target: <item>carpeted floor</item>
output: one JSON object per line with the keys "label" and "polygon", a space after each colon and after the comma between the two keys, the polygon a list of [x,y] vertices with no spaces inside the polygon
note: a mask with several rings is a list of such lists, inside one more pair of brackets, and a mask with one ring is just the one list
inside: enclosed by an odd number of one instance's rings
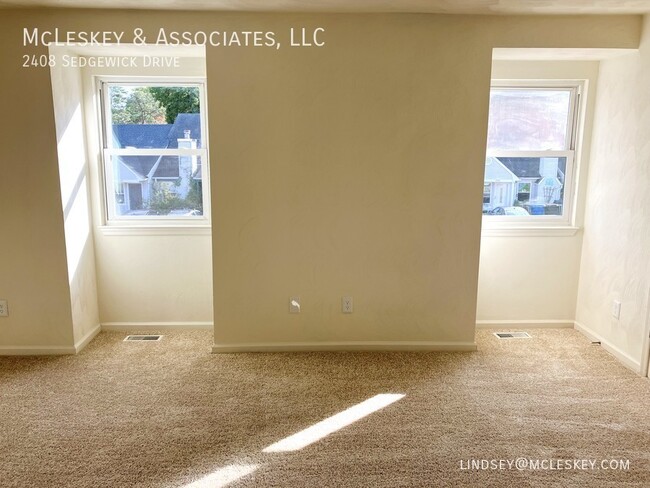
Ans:
{"label": "carpeted floor", "polygon": [[[591,345],[581,334],[569,329],[530,331],[533,338],[499,341],[487,330],[477,332],[478,353],[327,353],[211,355],[211,331],[167,331],[161,343],[124,343],[124,333],[101,333],[80,355],[54,358],[0,358],[0,487],[218,487],[233,479],[229,487],[369,487],[456,486],[553,487],[576,486],[607,487],[650,486],[650,382],[626,370],[598,346]],[[262,452],[265,447],[379,394],[402,393],[405,397],[299,450],[290,452]],[[474,462],[521,458],[536,460],[549,469],[466,469]],[[629,470],[566,468],[566,460],[594,460],[599,469],[603,460],[629,460]]]}

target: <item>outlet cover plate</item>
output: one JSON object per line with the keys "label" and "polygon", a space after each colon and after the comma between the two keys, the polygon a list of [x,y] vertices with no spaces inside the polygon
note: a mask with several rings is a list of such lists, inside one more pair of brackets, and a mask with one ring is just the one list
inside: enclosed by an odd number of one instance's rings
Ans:
{"label": "outlet cover plate", "polygon": [[342,313],[344,313],[348,314],[353,312],[353,300],[351,296],[344,296],[341,301]]}

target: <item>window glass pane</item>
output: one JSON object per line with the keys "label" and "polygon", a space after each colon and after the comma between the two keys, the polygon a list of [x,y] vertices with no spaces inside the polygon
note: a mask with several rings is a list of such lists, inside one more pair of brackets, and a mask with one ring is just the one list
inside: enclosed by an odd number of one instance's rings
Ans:
{"label": "window glass pane", "polygon": [[566,89],[529,89],[507,88],[493,88],[490,93],[489,121],[488,132],[488,150],[563,150],[568,149],[567,138],[567,131],[569,119],[571,96],[571,91]]}
{"label": "window glass pane", "polygon": [[523,216],[563,215],[567,157],[487,157],[484,181],[483,214],[490,215]]}
{"label": "window glass pane", "polygon": [[116,216],[149,216],[153,215],[177,217],[182,216],[203,216],[203,174],[200,156],[179,156],[175,155],[147,156],[118,156],[110,156],[112,165],[115,209]]}
{"label": "window glass pane", "polygon": [[110,147],[119,148],[157,149],[170,148],[201,148],[201,129],[199,88],[195,86],[184,86],[122,85],[110,84],[108,88],[109,103],[108,107],[111,124],[109,135]]}

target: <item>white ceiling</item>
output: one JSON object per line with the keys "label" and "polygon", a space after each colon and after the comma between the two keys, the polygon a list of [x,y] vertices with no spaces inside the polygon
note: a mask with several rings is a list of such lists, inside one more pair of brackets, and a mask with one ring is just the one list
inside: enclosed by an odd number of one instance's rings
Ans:
{"label": "white ceiling", "polygon": [[44,7],[136,8],[142,9],[215,10],[244,11],[307,11],[330,12],[409,12],[432,13],[477,14],[631,14],[650,13],[650,0],[0,0],[0,7],[24,6],[31,7]]}

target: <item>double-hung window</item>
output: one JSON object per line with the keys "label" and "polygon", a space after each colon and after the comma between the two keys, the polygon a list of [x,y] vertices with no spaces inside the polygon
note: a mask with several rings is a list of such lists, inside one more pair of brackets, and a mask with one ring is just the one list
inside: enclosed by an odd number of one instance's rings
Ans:
{"label": "double-hung window", "polygon": [[485,165],[483,200],[483,212],[486,224],[527,226],[534,225],[570,225],[575,190],[574,185],[575,161],[580,92],[580,82],[498,82],[493,84],[490,95],[487,151]]}
{"label": "double-hung window", "polygon": [[204,85],[198,82],[152,81],[120,81],[112,79],[101,81],[104,189],[107,223],[173,224],[206,223],[209,204],[207,198],[209,181],[204,106]]}

